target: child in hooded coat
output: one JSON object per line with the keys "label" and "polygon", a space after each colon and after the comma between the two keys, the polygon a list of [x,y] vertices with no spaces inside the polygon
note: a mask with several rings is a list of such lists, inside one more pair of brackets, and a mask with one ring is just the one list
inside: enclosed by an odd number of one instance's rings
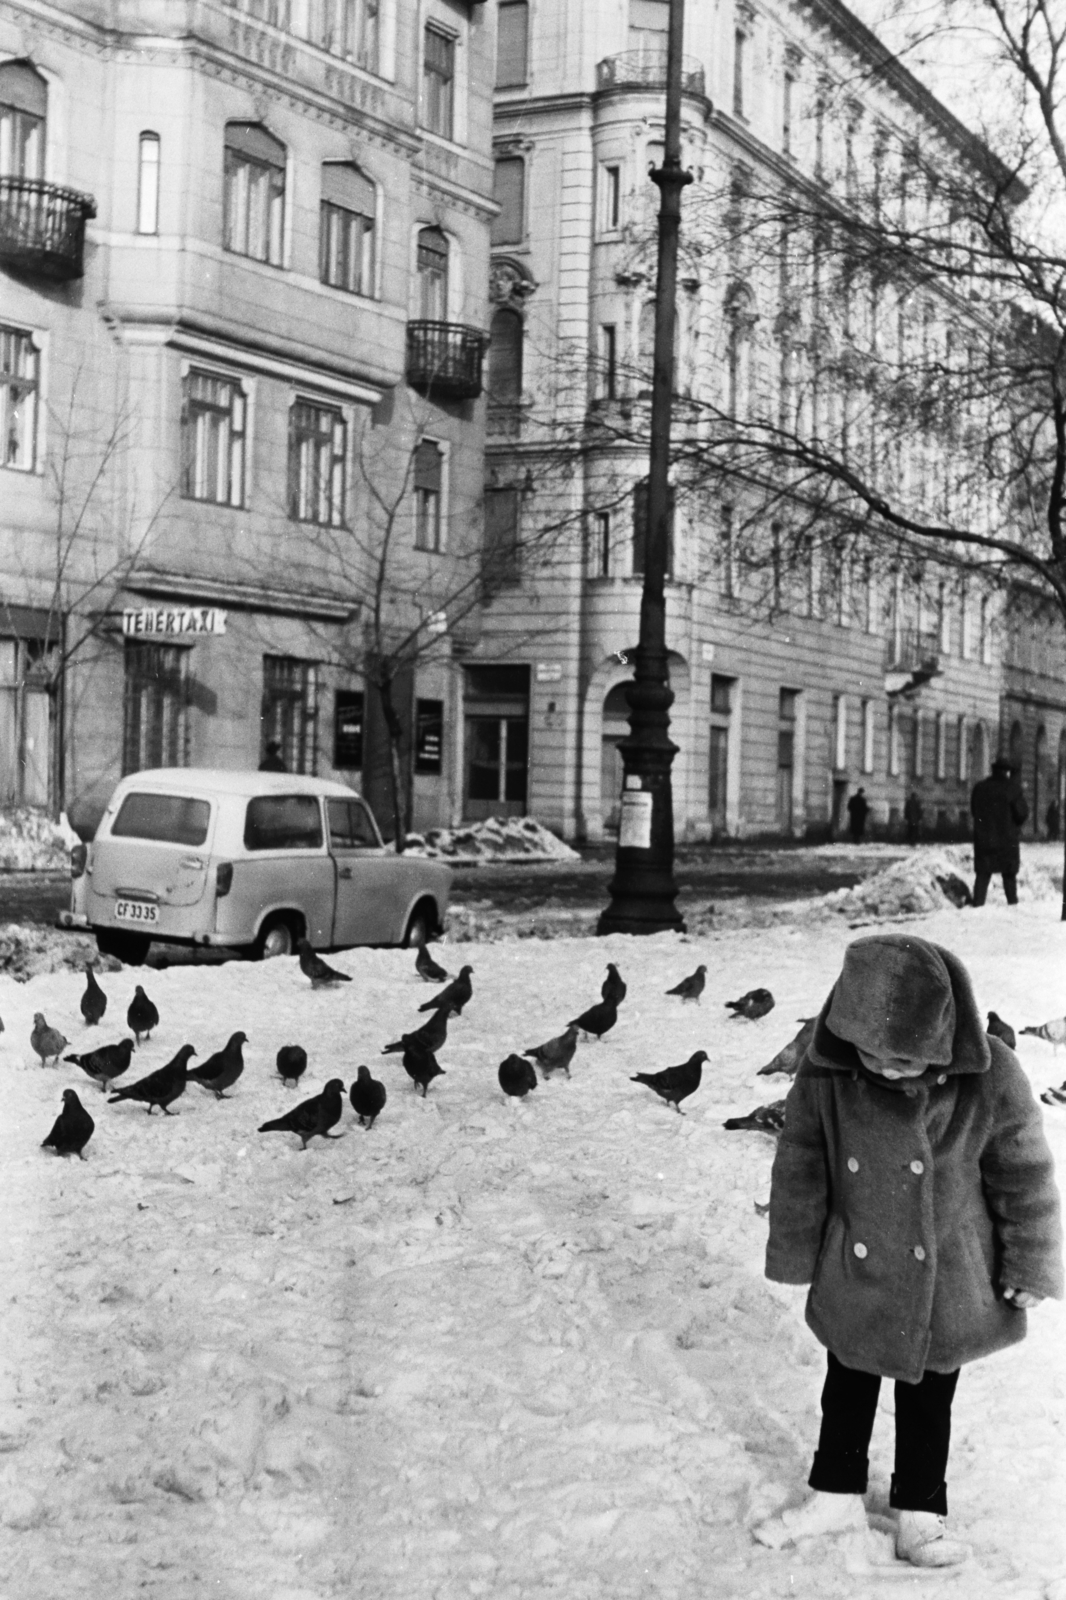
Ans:
{"label": "child in hooded coat", "polygon": [[967,1558],[968,1547],[946,1535],[946,1481],[951,1405],[961,1365],[1024,1339],[1027,1307],[1063,1294],[1062,1239],[1051,1152],[1043,1135],[1040,1112],[1016,1056],[998,1039],[985,1035],[968,975],[953,953],[912,935],[882,934],[857,940],[846,951],[843,970],[824,1006],[786,1104],[785,1122],[772,1173],[766,1276],[774,1281],[810,1285],[805,1319],[828,1353],[820,1436],[809,1481],[812,1498],[756,1527],[755,1538],[775,1548],[807,1537],[863,1528],[869,1447],[881,1378],[895,1379],[896,1445],[890,1504],[900,1511],[896,1556],[920,1567],[951,1566]]}

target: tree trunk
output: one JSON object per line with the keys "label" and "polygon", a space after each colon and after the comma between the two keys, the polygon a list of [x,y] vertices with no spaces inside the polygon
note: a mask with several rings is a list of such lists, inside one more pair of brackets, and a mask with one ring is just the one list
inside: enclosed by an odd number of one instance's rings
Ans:
{"label": "tree trunk", "polygon": [[48,785],[49,810],[53,821],[58,822],[61,814],[65,808],[65,782],[63,696],[62,678],[48,685],[49,729],[49,762]]}
{"label": "tree trunk", "polygon": [[1063,831],[1063,883],[1061,915],[1061,920],[1066,923],[1066,828],[1060,820]]}
{"label": "tree trunk", "polygon": [[379,680],[377,686],[388,736],[390,792],[395,833],[395,853],[403,853],[405,849],[408,822],[406,800],[406,786],[403,780],[401,745],[404,729],[392,698],[393,678],[389,676]]}

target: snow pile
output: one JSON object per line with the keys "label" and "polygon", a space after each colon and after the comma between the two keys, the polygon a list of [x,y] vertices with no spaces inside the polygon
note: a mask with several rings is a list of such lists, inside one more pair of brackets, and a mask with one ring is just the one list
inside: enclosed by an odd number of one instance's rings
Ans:
{"label": "snow pile", "polygon": [[58,824],[43,811],[28,806],[0,810],[0,871],[60,871],[69,867],[71,845],[77,842],[77,836],[70,827],[64,814]]}
{"label": "snow pile", "polygon": [[432,829],[423,834],[408,834],[408,853],[462,861],[578,860],[580,854],[531,817],[495,817],[456,829]]}
{"label": "snow pile", "polygon": [[[953,1420],[951,1525],[977,1552],[963,1579],[900,1571],[886,1550],[892,1390],[886,1383],[871,1452],[870,1533],[773,1553],[752,1541],[752,1521],[805,1495],[825,1356],[803,1323],[804,1290],[769,1284],[762,1275],[772,1138],[724,1131],[721,1122],[780,1095],[757,1071],[824,1000],[852,934],[839,920],[684,940],[671,936],[467,945],[475,993],[439,1054],[445,1071],[422,1101],[383,1044],[411,1025],[430,988],[415,977],[408,951],[360,949],[330,957],[354,982],[313,993],[294,961],[116,973],[103,982],[117,1027],[81,1028],[79,976],[56,972],[19,987],[0,975],[5,1224],[0,1239],[5,1329],[0,1361],[0,1595],[21,1599],[346,1600],[776,1600],[781,1595],[864,1600],[882,1592],[881,1571],[930,1597],[964,1592],[966,1600],[1053,1600],[1066,1578],[1066,1452],[1066,1307],[1047,1303],[1030,1316],[1028,1342],[963,1370]],[[239,1026],[249,1034],[244,1075],[224,1102],[191,1086],[169,1117],[107,1102],[73,1066],[42,1069],[28,1047],[35,1010],[69,1035],[76,1050],[117,1037],[136,981],[160,1007],[160,1028],[135,1056],[130,1079],[162,1065],[186,1039],[205,1057]],[[1066,931],[1039,902],[965,919],[935,914],[922,931],[957,950],[973,974],[980,1002],[1017,1024],[1044,1020],[1061,978]],[[578,1047],[571,1080],[543,1082],[524,1104],[503,1100],[495,1069],[506,1053],[538,1043],[597,998],[607,960],[617,961],[630,989],[613,1032]],[[364,1060],[387,1086],[388,1104],[369,1134],[346,1107],[339,1138],[310,1145],[256,1127]],[[72,1084],[98,1124],[84,1163],[58,1160],[38,1147]],[[683,1061],[698,1046],[711,1053],[700,1089],[677,1116],[629,1075]],[[729,1020],[722,1002],[761,981],[773,987],[778,1007],[757,1024]],[[1060,1081],[1064,1066],[1040,1040],[1021,1039],[1021,1059],[1037,1090]],[[300,1090],[283,1087],[273,1069],[278,1045],[300,1041],[311,1060]],[[663,992],[701,961],[711,974],[701,1005],[684,1005]],[[1046,1108],[1045,1123],[1060,1165],[1066,1154],[1066,1110]]]}
{"label": "snow pile", "polygon": [[21,984],[40,974],[83,970],[86,962],[92,960],[101,971],[121,971],[121,963],[113,957],[100,955],[94,936],[61,932],[42,926],[9,923],[0,927],[0,971]]}
{"label": "snow pile", "polygon": [[[970,904],[973,878],[972,846],[921,847],[850,889],[832,891],[811,904],[816,914],[827,911],[848,918],[892,918],[926,914]],[[1018,882],[1020,900],[1042,901],[1053,899],[1057,892],[1053,876],[1045,866],[1027,858],[1023,850]]]}

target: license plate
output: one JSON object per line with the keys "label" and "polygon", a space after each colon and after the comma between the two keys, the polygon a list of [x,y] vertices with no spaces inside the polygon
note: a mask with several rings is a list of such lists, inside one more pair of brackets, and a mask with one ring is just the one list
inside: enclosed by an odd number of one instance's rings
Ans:
{"label": "license plate", "polygon": [[152,903],[133,900],[120,899],[115,902],[114,915],[117,920],[133,922],[144,924],[153,924],[158,922],[158,907]]}

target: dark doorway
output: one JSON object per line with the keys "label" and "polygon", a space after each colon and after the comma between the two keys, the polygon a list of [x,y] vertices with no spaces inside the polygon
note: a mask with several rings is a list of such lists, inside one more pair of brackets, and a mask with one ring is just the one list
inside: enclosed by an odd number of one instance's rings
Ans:
{"label": "dark doorway", "polygon": [[465,668],[465,763],[464,816],[469,820],[482,820],[488,817],[524,815],[527,810],[529,666],[473,666]]}

